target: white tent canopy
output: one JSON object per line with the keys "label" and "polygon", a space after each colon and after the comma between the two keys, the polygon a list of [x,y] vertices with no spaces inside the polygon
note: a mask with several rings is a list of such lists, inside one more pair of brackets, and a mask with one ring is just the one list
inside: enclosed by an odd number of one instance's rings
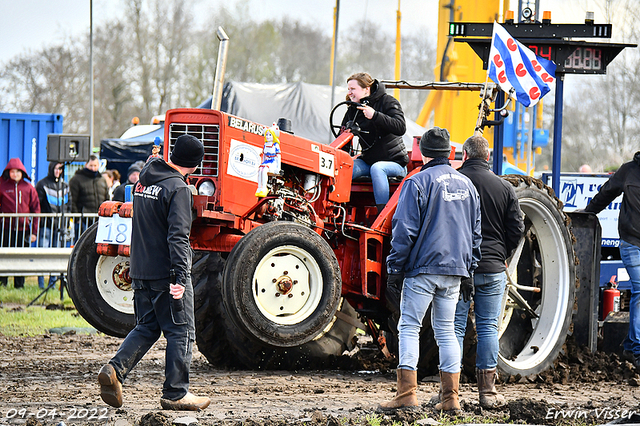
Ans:
{"label": "white tent canopy", "polygon": [[[329,118],[332,107],[331,102],[331,86],[311,84],[301,82],[276,84],[244,83],[228,81],[224,86],[221,110],[227,113],[268,126],[275,122],[280,118],[285,118],[291,120],[293,133],[311,140],[328,144],[334,139],[330,131]],[[414,136],[421,136],[426,129],[414,122],[407,119],[407,131],[403,138],[408,150],[411,150]],[[334,100],[335,104],[345,100],[346,92],[345,87],[336,88]],[[334,124],[339,125],[346,108],[341,108],[335,113]],[[210,108],[211,97],[199,107]]]}

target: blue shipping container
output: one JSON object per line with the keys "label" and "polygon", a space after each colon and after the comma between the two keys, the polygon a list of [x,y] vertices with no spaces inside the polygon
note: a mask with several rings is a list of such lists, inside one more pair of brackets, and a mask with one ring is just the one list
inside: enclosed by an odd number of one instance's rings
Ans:
{"label": "blue shipping container", "polygon": [[48,171],[47,152],[47,138],[49,133],[63,133],[63,116],[59,114],[19,113],[10,113],[0,112],[0,173],[4,168],[10,158],[19,157],[24,164],[33,184],[47,176]]}

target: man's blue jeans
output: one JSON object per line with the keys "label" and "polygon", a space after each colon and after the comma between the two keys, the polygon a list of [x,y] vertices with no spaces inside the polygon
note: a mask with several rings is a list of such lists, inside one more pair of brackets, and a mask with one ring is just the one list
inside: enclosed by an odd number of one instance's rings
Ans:
{"label": "man's blue jeans", "polygon": [[399,339],[399,368],[411,370],[416,370],[419,358],[419,337],[423,319],[429,306],[433,302],[431,314],[431,323],[439,350],[440,370],[447,373],[456,373],[460,371],[460,351],[454,329],[454,318],[456,306],[459,297],[460,277],[453,276],[421,274],[415,277],[405,278],[403,287],[400,307],[401,313],[398,325]]}
{"label": "man's blue jeans", "polygon": [[[478,274],[474,275],[475,294],[473,295],[477,337],[476,366],[479,370],[494,369],[497,365],[499,346],[498,329],[502,300],[506,284],[506,272],[490,274]],[[455,319],[455,330],[461,353],[462,354],[464,337],[466,333],[467,318],[470,306],[470,301],[466,302],[459,300],[457,304]]]}
{"label": "man's blue jeans", "polygon": [[634,245],[620,239],[619,249],[622,261],[630,278],[631,284],[631,296],[629,310],[629,329],[628,334],[623,343],[624,350],[632,351],[636,357],[640,356],[640,262],[640,248]]}
{"label": "man's blue jeans", "polygon": [[352,176],[353,179],[366,176],[371,178],[372,182],[375,201],[376,205],[386,204],[389,199],[389,186],[388,177],[405,177],[407,172],[405,167],[401,166],[397,163],[390,161],[380,161],[370,165],[360,158],[355,158]]}

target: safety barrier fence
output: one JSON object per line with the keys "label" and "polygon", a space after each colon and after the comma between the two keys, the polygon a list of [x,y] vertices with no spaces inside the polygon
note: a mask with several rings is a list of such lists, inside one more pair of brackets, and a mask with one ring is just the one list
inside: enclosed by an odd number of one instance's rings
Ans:
{"label": "safety barrier fence", "polygon": [[81,234],[98,219],[97,213],[89,214],[72,213],[56,214],[24,214],[0,213],[0,276],[27,276],[66,273],[70,254],[73,246]]}

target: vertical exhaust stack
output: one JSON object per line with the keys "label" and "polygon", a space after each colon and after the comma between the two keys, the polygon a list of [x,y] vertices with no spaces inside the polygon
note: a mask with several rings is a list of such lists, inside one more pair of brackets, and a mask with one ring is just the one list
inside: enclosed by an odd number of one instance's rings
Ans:
{"label": "vertical exhaust stack", "polygon": [[211,109],[216,110],[220,110],[223,89],[224,77],[226,66],[229,38],[221,26],[219,26],[217,30],[217,36],[220,41],[216,69],[214,85],[212,96]]}

